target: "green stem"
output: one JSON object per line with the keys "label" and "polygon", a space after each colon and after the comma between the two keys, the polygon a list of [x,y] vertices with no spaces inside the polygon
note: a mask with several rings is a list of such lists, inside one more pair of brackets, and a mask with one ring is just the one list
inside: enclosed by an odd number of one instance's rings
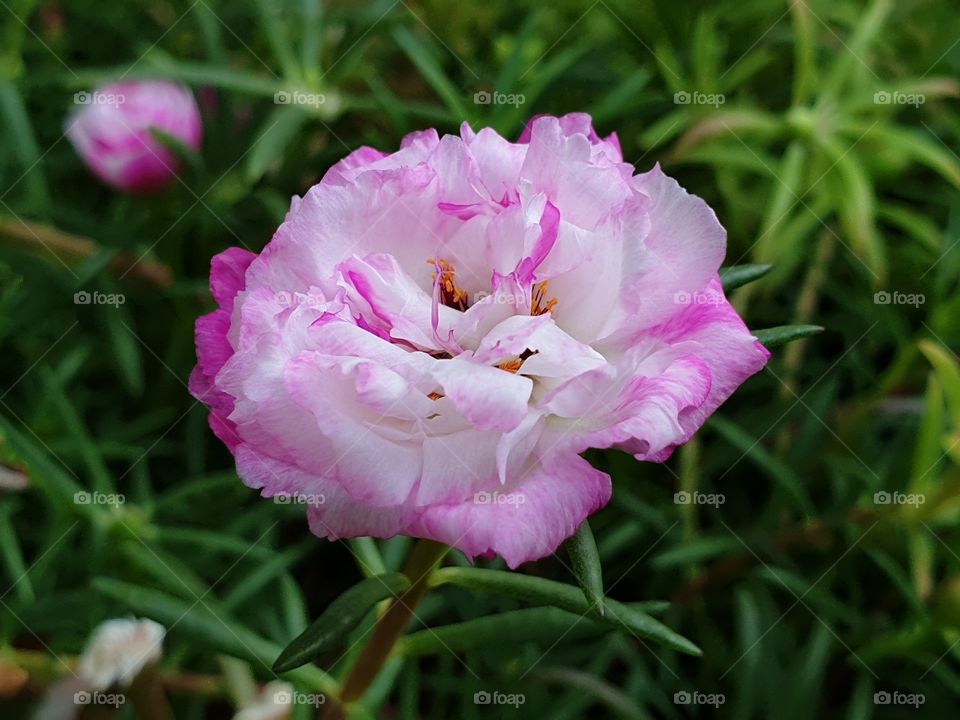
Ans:
{"label": "green stem", "polygon": [[345,705],[361,698],[373,682],[397,642],[407,627],[416,607],[429,590],[431,574],[449,548],[442,544],[427,540],[420,540],[414,548],[403,571],[413,583],[409,589],[394,600],[378,621],[371,639],[364,649],[342,685],[339,701],[332,704],[326,716],[327,720],[342,720],[345,716]]}

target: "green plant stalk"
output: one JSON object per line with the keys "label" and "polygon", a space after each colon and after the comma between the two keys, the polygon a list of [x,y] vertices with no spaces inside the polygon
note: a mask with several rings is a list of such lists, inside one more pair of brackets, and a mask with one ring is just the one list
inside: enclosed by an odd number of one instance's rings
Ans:
{"label": "green plant stalk", "polygon": [[409,623],[416,607],[427,593],[430,587],[430,577],[434,569],[449,549],[446,545],[427,540],[420,540],[409,556],[404,572],[413,582],[412,586],[393,601],[378,621],[371,638],[343,683],[338,702],[332,704],[326,716],[328,720],[339,720],[344,717],[345,705],[361,698],[373,682]]}
{"label": "green plant stalk", "polygon": [[[808,323],[814,317],[821,290],[825,282],[835,247],[835,237],[831,232],[824,230],[820,236],[813,262],[802,285],[795,309],[794,322],[798,324]],[[796,378],[803,364],[804,354],[807,344],[803,339],[789,345],[785,352],[784,361],[784,375],[783,384],[778,392],[782,400],[790,400],[796,396]],[[789,429],[785,428],[778,434],[776,445],[779,453],[785,453],[790,446],[791,438]]]}

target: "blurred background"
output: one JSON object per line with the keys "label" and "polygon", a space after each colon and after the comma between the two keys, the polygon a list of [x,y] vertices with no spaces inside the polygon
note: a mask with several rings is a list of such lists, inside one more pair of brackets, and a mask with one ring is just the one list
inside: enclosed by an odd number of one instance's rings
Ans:
{"label": "blurred background", "polygon": [[[52,685],[67,677],[95,627],[110,617],[151,617],[169,628],[158,674],[176,719],[231,718],[263,683],[276,653],[336,596],[363,576],[355,555],[397,569],[409,541],[330,543],[309,536],[301,508],[261,500],[235,477],[231,457],[206,427],[206,411],[187,393],[195,318],[213,307],[206,285],[210,257],[229,246],[263,248],[295,194],[303,194],[334,162],[362,144],[390,151],[408,131],[429,127],[455,133],[463,120],[516,137],[531,114],[588,111],[601,134],[617,131],[627,160],[643,172],[656,163],[713,206],[729,233],[727,264],[773,263],[771,274],[734,292],[733,300],[751,328],[815,322],[825,333],[778,349],[768,368],[744,386],[688,445],[661,467],[608,451],[589,458],[614,476],[614,501],[592,520],[610,598],[671,601],[661,619],[704,648],[703,658],[687,657],[623,634],[573,631],[532,622],[477,648],[421,641],[390,663],[364,705],[371,718],[842,718],[945,717],[960,705],[960,314],[960,111],[960,16],[946,0],[616,0],[532,2],[182,0],[114,4],[83,0],[0,0],[0,681],[0,716],[27,719]],[[64,135],[65,119],[98,84],[122,79],[173,79],[190,87],[201,109],[205,137],[198,153],[179,147],[183,169],[164,192],[145,197],[125,195],[95,179]],[[521,607],[511,601],[442,587],[417,612],[432,627]],[[524,695],[522,707],[477,705],[475,693],[496,690]],[[552,558],[523,567],[525,573],[572,581],[562,562]],[[287,678],[303,693],[323,690],[310,672]],[[247,717],[314,717],[314,708],[295,703],[282,714]],[[134,717],[130,705],[106,714],[87,717]]]}

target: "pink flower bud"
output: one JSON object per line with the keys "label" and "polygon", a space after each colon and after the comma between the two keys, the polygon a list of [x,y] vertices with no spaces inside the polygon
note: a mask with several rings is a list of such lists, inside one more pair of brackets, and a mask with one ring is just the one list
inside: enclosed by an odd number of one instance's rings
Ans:
{"label": "pink flower bud", "polygon": [[78,108],[67,120],[66,133],[72,144],[91,170],[104,182],[118,189],[135,194],[155,193],[167,186],[180,169],[180,159],[153,135],[153,129],[171,135],[193,151],[200,148],[202,137],[202,123],[197,105],[191,92],[180,84],[163,81],[131,81],[102,86],[91,92],[78,92],[73,96]]}

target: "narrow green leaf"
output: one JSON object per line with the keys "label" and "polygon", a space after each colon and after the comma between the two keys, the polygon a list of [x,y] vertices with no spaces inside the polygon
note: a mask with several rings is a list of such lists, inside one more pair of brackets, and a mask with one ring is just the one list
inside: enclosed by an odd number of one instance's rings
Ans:
{"label": "narrow green leaf", "polygon": [[323,4],[321,0],[301,0],[301,15],[302,27],[301,50],[301,61],[304,69],[305,77],[308,83],[316,83],[321,75],[321,57],[323,33]]}
{"label": "narrow green leaf", "polygon": [[434,57],[423,43],[405,27],[399,26],[393,29],[393,37],[437,94],[444,101],[451,113],[460,118],[467,118],[471,116],[463,101],[463,93],[457,89],[447,76]]}
{"label": "narrow green leaf", "polygon": [[[92,586],[99,592],[115,600],[132,611],[146,616],[182,633],[193,637],[197,642],[206,643],[213,649],[237,658],[246,659],[269,668],[269,660],[281,651],[278,646],[254,633],[221,612],[215,612],[209,609],[207,601],[189,601],[173,597],[162,592],[105,577],[92,579]],[[316,667],[304,667],[290,673],[290,678],[330,694],[336,693],[337,684],[331,677]]]}
{"label": "narrow green leaf", "polygon": [[285,648],[273,664],[274,672],[285,672],[311,662],[331,649],[344,639],[349,632],[355,628],[378,602],[396,596],[410,587],[410,580],[402,573],[389,573],[365,579],[345,592],[332,602],[319,618]]}
{"label": "narrow green leaf", "polygon": [[960,427],[960,364],[954,354],[940,345],[929,340],[922,340],[918,344],[921,351],[933,367],[936,372],[943,389],[954,424]]}
{"label": "narrow green leaf", "polygon": [[401,639],[397,651],[407,657],[465,651],[479,648],[506,644],[512,646],[525,642],[535,642],[549,645],[562,636],[567,640],[574,640],[597,636],[609,631],[608,627],[589,617],[552,607],[534,607],[494,614],[461,622],[414,632]]}
{"label": "narrow green leaf", "polygon": [[119,370],[120,375],[131,394],[137,397],[141,396],[144,388],[142,345],[135,329],[133,317],[124,304],[116,306],[100,306],[99,311],[104,319],[110,339],[111,355]]}
{"label": "narrow green leaf", "polygon": [[[508,595],[531,603],[551,605],[575,614],[586,615],[590,612],[590,605],[579,588],[567,584],[512,572],[471,568],[447,567],[435,571],[431,578],[431,584],[438,585],[450,583],[480,591]],[[607,598],[604,602],[606,611],[602,621],[618,629],[624,630],[641,637],[647,637],[666,646],[691,655],[702,655],[700,649],[690,641],[645,613],[622,603]]]}
{"label": "narrow green leaf", "polygon": [[602,617],[605,613],[604,604],[604,593],[601,564],[595,539],[586,519],[575,534],[564,543],[573,564],[573,569],[584,595],[592,610]]}
{"label": "narrow green leaf", "polygon": [[[15,182],[22,179],[34,206],[38,209],[48,206],[50,201],[49,191],[40,161],[42,156],[22,98],[16,86],[11,82],[4,80],[0,82],[0,115],[3,119],[4,133],[6,140],[23,167],[23,174]],[[5,187],[4,196],[12,187]]]}
{"label": "narrow green leaf", "polygon": [[132,70],[128,66],[110,67],[78,71],[73,86],[78,88],[95,86],[124,74],[127,80],[141,79],[172,79],[196,86],[209,85],[252,95],[272,96],[284,86],[283,82],[265,74],[207,63],[184,61],[166,55],[154,48],[149,58]]}
{"label": "narrow green leaf", "polygon": [[754,336],[768,349],[774,348],[796,340],[818,334],[824,330],[824,327],[809,325],[787,325],[753,331]]}
{"label": "narrow green leaf", "polygon": [[348,544],[354,556],[361,573],[367,578],[386,573],[387,569],[382,556],[375,540],[371,537],[364,536],[349,540]]}
{"label": "narrow green leaf", "polygon": [[179,138],[158,128],[151,127],[150,132],[155,140],[181,160],[189,167],[194,170],[199,169],[202,165],[202,155],[189,147]]}
{"label": "narrow green leaf", "polygon": [[299,106],[287,105],[280,105],[268,116],[260,133],[257,137],[247,158],[245,168],[245,176],[247,181],[252,184],[258,181],[266,172],[271,163],[277,162],[283,157],[287,147],[293,140],[306,121],[308,116]]}
{"label": "narrow green leaf", "polygon": [[255,0],[261,22],[261,26],[273,53],[280,65],[284,76],[287,81],[300,81],[301,69],[294,57],[288,35],[281,14],[285,11],[280,3],[267,2],[267,0]]}
{"label": "narrow green leaf", "polygon": [[724,291],[728,293],[733,290],[760,278],[767,274],[773,267],[771,264],[746,264],[721,268],[720,272],[720,276]]}
{"label": "narrow green leaf", "polygon": [[311,545],[294,546],[274,555],[268,562],[257,564],[252,571],[244,575],[242,579],[223,596],[223,607],[231,612],[269,585],[273,585],[281,574],[303,558],[314,547]]}
{"label": "narrow green leaf", "polygon": [[799,507],[809,516],[815,515],[815,509],[805,485],[793,469],[764,447],[762,443],[758,443],[755,437],[740,426],[716,413],[710,420],[710,427],[715,430],[726,440],[743,453],[775,483],[783,488],[796,502]]}
{"label": "narrow green leaf", "polygon": [[27,604],[34,602],[35,594],[32,582],[29,576],[18,537],[10,518],[13,508],[9,505],[5,505],[0,508],[0,554],[3,558],[10,582],[6,590],[7,593],[15,589],[20,602]]}

